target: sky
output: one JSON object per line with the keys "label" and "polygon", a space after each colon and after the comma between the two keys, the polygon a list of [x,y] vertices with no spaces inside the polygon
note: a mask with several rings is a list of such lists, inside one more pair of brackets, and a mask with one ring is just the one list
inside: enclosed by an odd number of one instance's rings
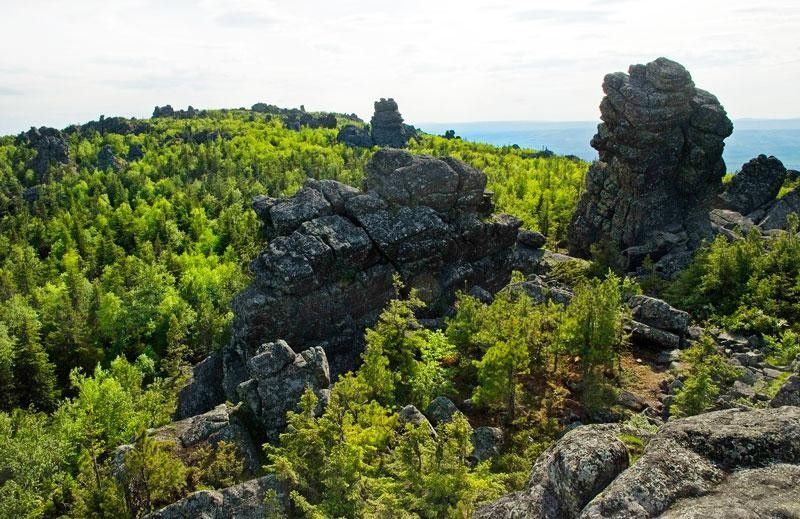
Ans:
{"label": "sky", "polygon": [[526,120],[549,121],[596,120],[604,74],[665,56],[686,65],[698,86],[716,94],[732,118],[800,118],[800,3],[796,0],[568,0],[552,1],[464,0],[296,0],[292,1],[250,0],[0,0],[0,134],[16,133],[33,125],[63,127],[105,116],[149,117],[155,105],[204,108],[249,106],[260,101],[281,106],[354,113],[368,120],[374,99],[394,96],[407,123]]}

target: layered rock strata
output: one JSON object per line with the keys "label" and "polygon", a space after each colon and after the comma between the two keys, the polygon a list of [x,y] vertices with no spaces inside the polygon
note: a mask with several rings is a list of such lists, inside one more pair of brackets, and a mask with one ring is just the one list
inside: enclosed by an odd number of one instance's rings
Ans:
{"label": "layered rock strata", "polygon": [[602,122],[590,144],[599,152],[599,161],[594,163],[587,174],[586,187],[569,227],[568,245],[571,254],[587,258],[593,245],[598,244],[620,250],[630,270],[635,270],[648,255],[662,274],[671,276],[690,261],[692,251],[712,234],[708,213],[721,187],[721,180],[726,171],[722,158],[723,140],[732,133],[732,125],[720,103],[712,94],[696,88],[688,71],[679,64],[663,57],[645,65],[631,65],[628,74],[618,72],[606,76],[603,85],[605,95],[600,106]]}

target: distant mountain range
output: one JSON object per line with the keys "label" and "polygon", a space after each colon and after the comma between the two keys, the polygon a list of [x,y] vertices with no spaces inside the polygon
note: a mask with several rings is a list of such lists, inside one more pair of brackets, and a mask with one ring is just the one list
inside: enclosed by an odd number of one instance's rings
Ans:
{"label": "distant mountain range", "polygon": [[[418,125],[428,133],[441,134],[451,128],[464,139],[498,145],[518,144],[519,146],[540,149],[546,148],[560,154],[572,154],[587,160],[597,159],[597,152],[588,144],[596,130],[597,122],[585,121],[570,122],[497,121],[491,122],[441,123],[425,123]],[[760,154],[774,155],[782,161],[787,168],[800,170],[800,118],[794,119],[744,119],[734,120],[734,134],[726,140],[724,157],[729,172],[738,171],[745,162]]]}

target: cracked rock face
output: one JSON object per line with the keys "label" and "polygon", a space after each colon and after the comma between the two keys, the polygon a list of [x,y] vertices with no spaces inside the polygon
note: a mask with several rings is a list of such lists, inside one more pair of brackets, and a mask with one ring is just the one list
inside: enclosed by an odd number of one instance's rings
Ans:
{"label": "cracked rock face", "polygon": [[509,518],[532,517],[557,518],[638,518],[665,517],[698,518],[715,517],[796,517],[800,511],[800,478],[800,407],[783,407],[778,409],[728,410],[707,413],[667,423],[648,443],[641,458],[628,468],[628,452],[616,436],[625,430],[614,431],[613,426],[592,426],[580,427],[568,433],[538,459],[534,466],[529,489],[509,495],[478,510],[475,517]]}
{"label": "cracked rock face", "polygon": [[237,388],[237,395],[250,409],[254,416],[260,421],[267,439],[271,441],[277,441],[279,435],[286,425],[286,412],[295,409],[304,391],[308,388],[312,389],[323,402],[327,401],[328,388],[330,384],[330,373],[325,352],[319,347],[313,347],[297,355],[285,341],[281,340],[262,345],[246,363],[246,371],[249,379],[239,384]]}
{"label": "cracked rock face", "polygon": [[786,178],[786,170],[781,161],[772,156],[760,155],[743,165],[740,172],[735,175],[719,198],[724,207],[744,215],[748,214],[775,200]]}
{"label": "cracked rock face", "polygon": [[397,148],[401,148],[405,147],[409,139],[414,135],[404,123],[395,100],[391,98],[387,99],[382,99],[374,103],[375,111],[371,121],[371,134],[372,142],[376,145]]}
{"label": "cracked rock face", "polygon": [[599,159],[587,173],[586,187],[570,224],[568,243],[571,254],[586,257],[594,243],[603,242],[616,246],[628,260],[628,269],[635,270],[648,255],[663,274],[672,275],[689,261],[693,250],[712,233],[708,215],[713,201],[720,190],[726,167],[722,158],[723,140],[732,133],[732,125],[720,103],[712,94],[696,88],[688,71],[679,64],[663,57],[645,65],[631,65],[628,74],[618,72],[606,76],[603,85],[605,96],[600,104],[602,122],[590,144],[599,151]]}
{"label": "cracked rock face", "polygon": [[[182,519],[187,518],[220,519],[234,518],[241,519],[260,519],[271,516],[266,514],[276,512],[283,515],[289,511],[289,502],[286,487],[272,474],[248,481],[220,490],[201,490],[146,516],[146,519]],[[278,506],[278,510],[269,509],[265,502],[268,492],[273,492],[278,501],[269,505]]]}
{"label": "cracked rock face", "polygon": [[402,150],[384,149],[377,152],[368,166],[364,192],[332,180],[310,181],[293,197],[281,199],[258,197],[253,206],[263,221],[270,245],[253,261],[254,283],[235,299],[232,343],[223,351],[225,388],[228,399],[238,400],[237,386],[250,378],[248,364],[263,344],[283,339],[298,350],[322,345],[334,374],[353,369],[362,345],[364,329],[373,323],[389,299],[394,298],[393,275],[400,275],[407,287],[418,289],[431,315],[439,315],[449,307],[457,290],[468,290],[476,284],[493,293],[507,284],[513,265],[513,252],[520,221],[507,215],[489,216],[485,193],[486,175],[458,160],[416,156]]}

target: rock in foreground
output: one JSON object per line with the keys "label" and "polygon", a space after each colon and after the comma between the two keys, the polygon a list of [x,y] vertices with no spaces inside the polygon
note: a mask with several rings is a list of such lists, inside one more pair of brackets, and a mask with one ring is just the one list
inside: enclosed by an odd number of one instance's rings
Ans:
{"label": "rock in foreground", "polygon": [[[231,518],[242,519],[264,519],[270,511],[283,517],[288,509],[288,501],[285,490],[272,474],[220,490],[205,490],[196,492],[151,514],[147,515],[146,519],[227,519]],[[270,491],[274,492],[269,503],[265,505],[265,499]]]}
{"label": "rock in foreground", "polygon": [[488,518],[565,518],[738,517],[797,517],[800,511],[800,407],[744,411],[733,409],[704,414],[668,423],[650,440],[641,458],[627,469],[627,453],[619,449],[618,440],[593,426],[579,428],[567,434],[545,453],[535,464],[528,490],[509,495],[480,509],[475,517]]}

